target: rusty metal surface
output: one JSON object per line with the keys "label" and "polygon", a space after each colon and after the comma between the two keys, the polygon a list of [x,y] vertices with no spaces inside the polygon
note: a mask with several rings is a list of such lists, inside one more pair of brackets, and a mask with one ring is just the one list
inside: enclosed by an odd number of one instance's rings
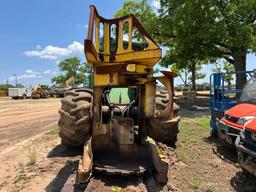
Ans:
{"label": "rusty metal surface", "polygon": [[84,146],[84,150],[82,159],[79,162],[77,176],[77,180],[75,181],[79,184],[80,183],[86,183],[90,179],[92,172],[93,161],[93,157],[91,145],[91,140],[89,140]]}
{"label": "rusty metal surface", "polygon": [[107,162],[99,164],[100,163],[95,162],[93,170],[97,172],[105,173],[108,175],[119,175],[124,176],[133,175],[137,175],[139,176],[144,174],[148,171],[153,170],[152,164],[149,162],[140,162],[136,161],[124,162],[115,162],[107,161]]}
{"label": "rusty metal surface", "polygon": [[134,121],[132,118],[122,117],[113,117],[112,120],[111,124],[112,129],[111,131],[114,136],[114,139],[116,139],[120,145],[126,144],[133,144],[134,142]]}

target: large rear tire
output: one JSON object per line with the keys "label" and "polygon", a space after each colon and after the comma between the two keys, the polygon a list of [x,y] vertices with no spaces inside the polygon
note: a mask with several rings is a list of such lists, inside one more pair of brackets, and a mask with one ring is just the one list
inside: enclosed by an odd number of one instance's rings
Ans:
{"label": "large rear tire", "polygon": [[[178,128],[179,118],[179,110],[180,108],[174,101],[173,106],[173,120],[171,120],[160,118],[155,118],[151,119],[150,124],[150,130],[149,132],[151,137],[155,140],[166,144],[170,146],[175,146],[177,140],[177,136],[179,132],[179,126]],[[160,111],[165,109],[168,105],[169,97],[167,92],[157,92],[156,95],[156,111]],[[174,120],[178,119],[177,120],[177,121]]]}
{"label": "large rear tire", "polygon": [[[156,92],[156,110],[163,110],[167,107],[169,99],[169,96],[167,92],[165,91],[161,91],[163,92]],[[173,104],[173,118],[175,118],[179,116],[179,111],[180,109],[179,105],[177,105],[174,101]]]}
{"label": "large rear tire", "polygon": [[59,136],[61,137],[62,144],[70,146],[78,146],[84,144],[90,138],[91,134],[90,125],[91,120],[92,94],[92,90],[88,89],[75,89],[77,90],[72,90],[65,92],[65,97],[61,101],[61,109],[59,110],[60,118],[58,124],[60,128]]}

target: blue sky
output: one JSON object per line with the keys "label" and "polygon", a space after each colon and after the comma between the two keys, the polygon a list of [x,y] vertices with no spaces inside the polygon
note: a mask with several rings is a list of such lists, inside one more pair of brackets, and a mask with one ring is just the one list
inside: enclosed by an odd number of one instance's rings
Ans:
{"label": "blue sky", "polygon": [[[112,18],[114,13],[121,8],[124,0],[47,0],[42,1],[38,0],[28,0],[24,1],[16,0],[4,0],[0,2],[0,60],[0,83],[5,83],[8,79],[10,84],[14,84],[14,73],[18,78],[18,82],[27,85],[32,85],[36,83],[43,83],[50,84],[50,78],[58,73],[58,61],[70,56],[79,56],[83,62],[85,59],[83,53],[83,41],[86,36],[89,13],[89,5],[94,3],[101,15],[107,18]],[[255,56],[249,56],[248,61],[248,69],[252,69],[255,62]],[[208,65],[203,71],[210,73],[210,68]],[[152,5],[157,6],[158,4],[152,0]],[[177,79],[176,83],[180,83],[180,79]]]}

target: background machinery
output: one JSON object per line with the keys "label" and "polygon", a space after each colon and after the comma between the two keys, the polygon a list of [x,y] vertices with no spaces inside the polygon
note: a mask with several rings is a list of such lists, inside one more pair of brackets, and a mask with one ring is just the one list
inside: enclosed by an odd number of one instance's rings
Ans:
{"label": "background machinery", "polygon": [[[88,36],[84,44],[84,49],[88,63],[90,64],[92,71],[92,85],[93,91],[90,89],[76,89],[65,92],[65,97],[61,101],[62,105],[59,111],[60,115],[59,125],[60,127],[60,136],[64,144],[71,145],[79,145],[84,144],[84,153],[78,169],[78,182],[87,182],[92,172],[106,172],[109,174],[129,175],[134,174],[140,175],[148,171],[155,171],[157,180],[161,183],[167,183],[168,164],[165,155],[160,152],[154,140],[169,144],[175,144],[177,137],[179,119],[178,112],[179,108],[173,101],[174,90],[173,85],[173,81],[176,74],[171,72],[163,71],[163,77],[153,77],[153,66],[158,62],[161,57],[161,50],[154,40],[143,27],[134,15],[129,15],[116,19],[106,19],[100,16],[94,6],[90,6],[90,15],[88,31]],[[126,102],[122,98],[115,102],[110,99],[110,95],[117,89],[121,88],[128,88],[128,98]],[[163,91],[156,91],[156,85],[157,79],[166,89]],[[103,36],[100,38],[100,26],[103,26]]]}
{"label": "background machinery", "polygon": [[42,85],[38,84],[33,88],[32,92],[32,96],[30,96],[34,99],[47,98],[50,96],[50,90],[48,86],[46,85]]}
{"label": "background machinery", "polygon": [[65,88],[68,88],[66,89],[71,88],[75,88],[75,79],[72,75],[66,82],[65,80]]}
{"label": "background machinery", "polygon": [[64,97],[64,93],[69,90],[74,89],[75,89],[75,79],[72,75],[68,80],[65,81],[65,87],[55,87],[53,91],[54,96],[59,98],[60,97]]}

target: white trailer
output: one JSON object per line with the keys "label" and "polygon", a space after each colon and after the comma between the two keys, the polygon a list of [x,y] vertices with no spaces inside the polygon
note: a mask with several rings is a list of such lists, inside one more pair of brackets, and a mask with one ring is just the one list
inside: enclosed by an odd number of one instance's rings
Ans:
{"label": "white trailer", "polygon": [[29,97],[31,97],[32,93],[32,87],[26,87],[22,88],[9,88],[8,91],[8,96],[13,98],[14,99],[22,98],[25,99]]}

